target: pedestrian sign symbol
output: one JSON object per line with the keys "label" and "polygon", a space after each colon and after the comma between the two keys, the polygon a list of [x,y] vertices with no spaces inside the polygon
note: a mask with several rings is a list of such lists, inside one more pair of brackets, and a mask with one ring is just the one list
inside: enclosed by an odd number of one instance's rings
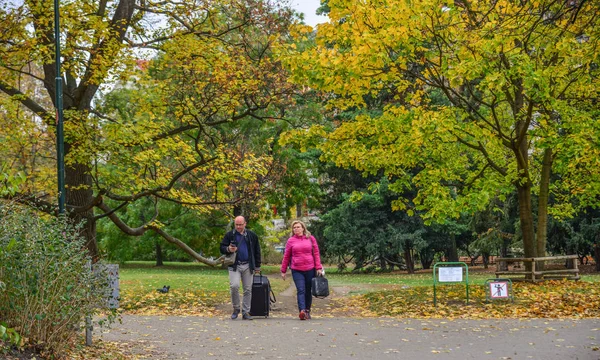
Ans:
{"label": "pedestrian sign symbol", "polygon": [[491,297],[494,298],[507,298],[508,296],[508,289],[507,282],[493,282],[491,283],[490,284],[490,289]]}
{"label": "pedestrian sign symbol", "polygon": [[509,279],[488,279],[486,282],[486,301],[497,300],[502,300],[506,299],[514,301],[512,290],[512,281]]}

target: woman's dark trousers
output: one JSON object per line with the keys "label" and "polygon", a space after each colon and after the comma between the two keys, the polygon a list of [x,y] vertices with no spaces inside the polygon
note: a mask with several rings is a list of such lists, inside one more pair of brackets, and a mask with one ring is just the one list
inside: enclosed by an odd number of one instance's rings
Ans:
{"label": "woman's dark trousers", "polygon": [[312,295],[311,291],[312,283],[312,278],[315,277],[316,269],[312,269],[308,271],[302,271],[292,270],[292,275],[297,291],[297,299],[299,311],[304,310],[310,310],[312,303]]}

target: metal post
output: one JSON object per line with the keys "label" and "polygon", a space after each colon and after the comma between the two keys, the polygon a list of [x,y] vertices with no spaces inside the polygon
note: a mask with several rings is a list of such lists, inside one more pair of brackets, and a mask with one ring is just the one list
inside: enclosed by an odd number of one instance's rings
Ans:
{"label": "metal post", "polygon": [[62,85],[61,62],[59,20],[59,0],[54,0],[55,30],[55,54],[56,74],[55,79],[56,83],[55,104],[56,109],[57,145],[57,164],[58,186],[58,196],[59,214],[63,214],[65,211],[65,177],[64,154],[64,138],[63,115],[63,96]]}
{"label": "metal post", "polygon": [[[93,333],[93,327],[92,320],[90,316],[86,316],[85,319],[85,345],[87,346],[91,346],[93,345],[93,341],[92,337]],[[93,266],[91,261],[88,261],[88,264],[90,272],[93,272]]]}

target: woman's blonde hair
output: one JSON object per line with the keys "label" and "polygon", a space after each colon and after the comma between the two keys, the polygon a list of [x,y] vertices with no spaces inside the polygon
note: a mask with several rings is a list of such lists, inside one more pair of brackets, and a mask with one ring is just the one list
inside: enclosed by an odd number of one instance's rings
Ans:
{"label": "woman's blonde hair", "polygon": [[291,227],[291,236],[293,236],[295,235],[293,229],[294,225],[299,224],[303,227],[303,233],[306,237],[310,237],[311,235],[311,234],[307,229],[307,227],[304,222],[303,222],[299,220],[296,220],[292,222]]}

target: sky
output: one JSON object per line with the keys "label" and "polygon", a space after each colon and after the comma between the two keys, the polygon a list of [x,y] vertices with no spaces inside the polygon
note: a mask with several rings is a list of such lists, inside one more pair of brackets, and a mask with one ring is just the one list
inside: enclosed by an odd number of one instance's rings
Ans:
{"label": "sky", "polygon": [[320,0],[290,0],[291,4],[291,7],[295,9],[296,11],[304,13],[304,20],[306,24],[314,27],[317,23],[327,22],[328,17],[324,16],[317,16],[316,13],[317,8],[320,6]]}

